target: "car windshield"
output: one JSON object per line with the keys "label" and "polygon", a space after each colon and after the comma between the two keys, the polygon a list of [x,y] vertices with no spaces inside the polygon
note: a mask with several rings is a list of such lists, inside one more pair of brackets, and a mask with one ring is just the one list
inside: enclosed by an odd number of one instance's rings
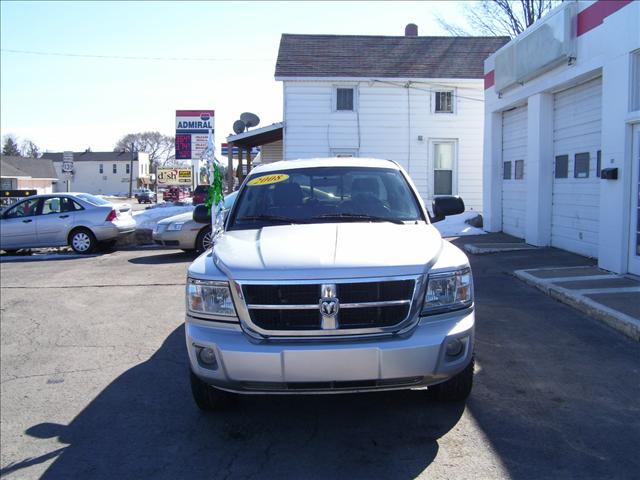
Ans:
{"label": "car windshield", "polygon": [[79,198],[91,204],[98,206],[104,206],[111,205],[111,203],[102,198],[86,193],[81,193],[76,195]]}
{"label": "car windshield", "polygon": [[299,223],[353,222],[388,222],[399,223],[421,221],[425,220],[413,191],[400,171],[393,169],[358,167],[317,167],[277,171],[252,175],[245,184],[239,195],[238,203],[228,224],[228,230],[253,229],[266,226]]}

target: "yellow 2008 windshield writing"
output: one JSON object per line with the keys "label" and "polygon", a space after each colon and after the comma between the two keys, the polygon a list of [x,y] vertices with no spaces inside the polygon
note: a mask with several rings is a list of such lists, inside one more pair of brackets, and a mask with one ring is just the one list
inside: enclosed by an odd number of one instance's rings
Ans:
{"label": "yellow 2008 windshield writing", "polygon": [[258,186],[267,185],[284,181],[288,179],[290,175],[284,174],[273,174],[269,175],[266,175],[255,178],[249,181],[247,185],[250,186]]}

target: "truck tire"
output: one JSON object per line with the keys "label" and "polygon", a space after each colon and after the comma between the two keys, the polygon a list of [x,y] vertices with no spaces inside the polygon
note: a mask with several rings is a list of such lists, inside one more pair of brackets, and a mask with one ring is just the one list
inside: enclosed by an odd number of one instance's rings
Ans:
{"label": "truck tire", "polygon": [[237,395],[217,389],[207,384],[201,380],[190,370],[190,381],[193,398],[197,406],[203,411],[214,411],[228,408],[235,404],[237,400]]}
{"label": "truck tire", "polygon": [[466,400],[469,396],[472,390],[474,369],[475,360],[473,356],[471,361],[467,367],[464,370],[445,382],[429,387],[429,391],[433,398],[440,401],[451,402]]}

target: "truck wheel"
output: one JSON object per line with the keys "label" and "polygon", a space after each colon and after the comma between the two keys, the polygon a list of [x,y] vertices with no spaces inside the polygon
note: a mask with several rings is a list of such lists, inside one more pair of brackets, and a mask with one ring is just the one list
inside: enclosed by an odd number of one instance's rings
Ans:
{"label": "truck wheel", "polygon": [[79,228],[72,231],[69,236],[69,244],[76,253],[86,254],[90,253],[94,250],[97,243],[95,237],[91,231],[87,229],[83,228]]}
{"label": "truck wheel", "polygon": [[432,397],[440,401],[452,401],[450,402],[461,401],[467,399],[471,392],[473,383],[473,374],[475,361],[473,356],[472,359],[468,366],[461,372],[445,382],[429,387],[429,392],[431,393]]}
{"label": "truck wheel", "polygon": [[217,389],[207,384],[201,380],[190,370],[190,377],[191,389],[194,401],[199,408],[204,411],[214,411],[230,407],[237,401],[237,395]]}
{"label": "truck wheel", "polygon": [[211,226],[207,226],[200,231],[197,237],[195,247],[198,254],[202,253],[211,248],[212,244],[212,231]]}

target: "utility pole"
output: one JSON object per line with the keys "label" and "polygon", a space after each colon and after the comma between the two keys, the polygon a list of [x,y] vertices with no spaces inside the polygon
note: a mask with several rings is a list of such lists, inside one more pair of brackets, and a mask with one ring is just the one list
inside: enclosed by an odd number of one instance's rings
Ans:
{"label": "utility pole", "polygon": [[134,152],[134,143],[132,143],[131,146],[131,150],[130,169],[129,190],[129,198],[132,198],[132,188],[133,172]]}
{"label": "utility pole", "polygon": [[154,170],[154,183],[155,199],[155,203],[158,204],[158,178],[157,180],[158,172],[158,166],[159,160],[155,158],[152,163]]}

